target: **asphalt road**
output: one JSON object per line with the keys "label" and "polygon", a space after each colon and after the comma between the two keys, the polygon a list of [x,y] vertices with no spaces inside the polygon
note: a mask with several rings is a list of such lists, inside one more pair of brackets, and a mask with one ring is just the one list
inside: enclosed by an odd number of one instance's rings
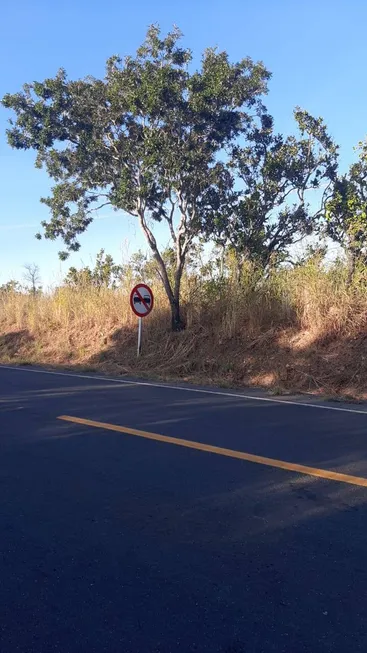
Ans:
{"label": "asphalt road", "polygon": [[[208,393],[155,385],[131,383],[0,367],[0,651],[6,653],[205,653],[338,653],[367,651],[367,486],[367,414],[362,406],[355,409],[337,404],[311,406],[304,399],[263,401],[259,395],[242,397],[240,393]],[[317,469],[324,478],[273,466],[269,458],[284,465],[296,464]],[[61,420],[60,416],[107,423],[104,428]],[[223,448],[260,457],[255,463],[222,452]],[[343,481],[327,478],[328,471],[343,474]],[[163,437],[189,441],[178,446]],[[201,449],[216,446],[214,453]]]}

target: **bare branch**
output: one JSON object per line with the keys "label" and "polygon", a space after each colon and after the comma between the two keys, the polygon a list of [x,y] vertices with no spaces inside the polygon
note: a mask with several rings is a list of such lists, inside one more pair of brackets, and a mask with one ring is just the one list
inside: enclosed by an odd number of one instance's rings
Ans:
{"label": "bare branch", "polygon": [[97,211],[106,206],[110,205],[110,206],[112,205],[111,202],[105,202],[103,203],[97,207],[92,208],[88,211],[89,213]]}

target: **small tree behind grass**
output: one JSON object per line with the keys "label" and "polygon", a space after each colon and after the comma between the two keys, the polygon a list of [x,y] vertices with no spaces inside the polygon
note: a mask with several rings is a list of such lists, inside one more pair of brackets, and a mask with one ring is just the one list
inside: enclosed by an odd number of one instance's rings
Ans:
{"label": "small tree behind grass", "polygon": [[75,267],[70,267],[64,281],[65,284],[75,288],[85,286],[93,286],[97,288],[116,288],[120,282],[123,272],[123,266],[116,264],[110,254],[106,254],[103,248],[97,254],[94,267],[85,266],[79,269]]}
{"label": "small tree behind grass", "polygon": [[23,266],[24,271],[23,275],[23,279],[25,283],[25,288],[31,295],[35,296],[42,291],[41,279],[39,266],[35,263],[28,263]]}

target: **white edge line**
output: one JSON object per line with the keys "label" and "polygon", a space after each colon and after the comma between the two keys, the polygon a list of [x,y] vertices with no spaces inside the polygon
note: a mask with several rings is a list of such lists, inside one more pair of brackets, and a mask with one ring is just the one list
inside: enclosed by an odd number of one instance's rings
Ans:
{"label": "white edge line", "polygon": [[318,404],[300,402],[289,400],[284,400],[268,397],[261,397],[237,393],[186,387],[165,384],[161,383],[126,380],[96,375],[77,374],[64,372],[59,372],[47,370],[41,370],[18,366],[9,366],[0,364],[0,369],[6,369],[10,370],[69,377],[96,380],[115,383],[151,387],[189,392],[222,396],[264,402],[318,409],[359,414],[367,415],[367,410],[361,410],[337,407],[329,406]]}

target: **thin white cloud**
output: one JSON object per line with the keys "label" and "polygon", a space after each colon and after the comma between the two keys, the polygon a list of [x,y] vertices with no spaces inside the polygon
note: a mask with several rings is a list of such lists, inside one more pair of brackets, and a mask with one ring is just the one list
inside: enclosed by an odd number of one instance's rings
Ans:
{"label": "thin white cloud", "polygon": [[[11,231],[15,230],[32,228],[33,229],[40,227],[40,222],[36,223],[4,224],[5,225],[0,224],[0,231]],[[96,215],[92,218],[95,220],[101,220],[108,219],[113,217],[117,217],[115,213],[104,215]]]}
{"label": "thin white cloud", "polygon": [[23,229],[31,228],[33,229],[38,227],[40,225],[36,224],[32,224],[28,223],[26,224],[9,224],[1,225],[0,223],[0,231],[9,231]]}

